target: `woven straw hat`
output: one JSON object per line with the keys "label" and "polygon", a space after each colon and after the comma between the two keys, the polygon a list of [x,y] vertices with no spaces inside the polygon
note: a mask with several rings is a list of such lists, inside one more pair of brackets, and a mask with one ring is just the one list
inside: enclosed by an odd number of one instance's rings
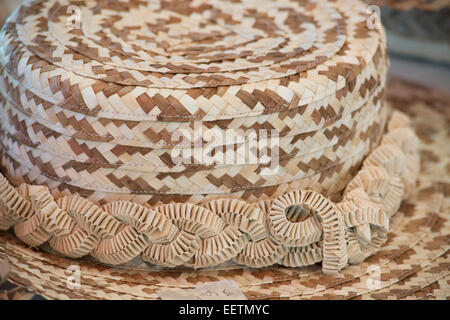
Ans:
{"label": "woven straw hat", "polygon": [[[384,97],[387,69],[386,41],[383,30],[368,26],[365,4],[356,0],[342,2],[320,1],[255,1],[165,2],[143,1],[50,1],[30,0],[15,12],[3,29],[0,41],[0,80],[1,124],[0,229],[14,231],[16,238],[39,251],[29,250],[9,234],[2,234],[1,249],[11,263],[15,282],[28,278],[34,288],[51,298],[157,298],[156,290],[166,287],[191,287],[202,280],[234,279],[248,297],[331,296],[331,287],[355,279],[372,283],[366,289],[383,288],[399,279],[396,267],[389,264],[399,248],[390,244],[397,231],[400,243],[409,246],[421,243],[431,227],[427,221],[416,230],[409,223],[439,213],[443,193],[430,186],[415,187],[420,168],[419,141],[406,114],[388,109]],[[229,145],[243,161],[198,163],[197,154],[205,150],[221,156]],[[259,130],[255,136],[240,136],[232,142],[209,141],[206,128],[223,135],[229,130]],[[276,137],[276,148],[260,154],[255,164],[244,153],[243,146],[256,140],[266,146]],[[65,272],[75,263],[81,267],[82,288],[67,292]],[[262,159],[279,160],[276,170],[266,174],[267,165]],[[405,199],[426,200],[411,213]],[[386,272],[385,268],[394,275],[387,280],[371,275]],[[404,242],[409,231],[422,239]],[[183,155],[180,163],[173,159],[173,152]],[[180,131],[188,134],[178,141]],[[401,219],[413,213],[414,219]]]}

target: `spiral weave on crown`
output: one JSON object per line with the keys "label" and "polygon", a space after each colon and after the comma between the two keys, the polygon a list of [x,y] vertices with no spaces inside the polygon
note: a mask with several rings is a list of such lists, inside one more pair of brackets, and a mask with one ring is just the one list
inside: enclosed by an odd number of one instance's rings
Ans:
{"label": "spiral weave on crown", "polygon": [[199,205],[188,203],[173,203],[152,207],[142,205],[128,201],[114,201],[101,206],[79,196],[66,196],[54,199],[47,187],[24,184],[14,188],[4,176],[0,174],[0,230],[7,230],[13,227],[16,236],[28,245],[36,247],[48,242],[52,249],[67,257],[76,258],[90,255],[102,263],[110,265],[123,264],[139,256],[146,262],[166,267],[183,267],[201,268],[215,266],[230,260],[241,265],[256,268],[277,264],[289,267],[300,267],[322,262],[323,273],[335,274],[349,263],[359,263],[375,252],[387,239],[389,231],[389,220],[397,211],[403,199],[414,187],[419,170],[418,139],[409,127],[408,117],[398,112],[394,112],[388,124],[388,130],[379,146],[373,150],[365,160],[361,169],[347,186],[340,203],[334,203],[319,193],[311,190],[296,190],[282,195],[270,201],[251,203],[232,198],[222,198]]}

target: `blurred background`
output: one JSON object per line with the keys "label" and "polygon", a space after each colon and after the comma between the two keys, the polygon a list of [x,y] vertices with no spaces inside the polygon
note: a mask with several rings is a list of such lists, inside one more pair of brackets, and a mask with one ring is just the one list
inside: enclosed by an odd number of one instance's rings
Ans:
{"label": "blurred background", "polygon": [[[381,20],[387,31],[391,64],[391,75],[397,76],[445,91],[450,93],[450,0],[364,0],[368,5],[368,16],[374,13],[381,14]],[[0,25],[2,25],[11,12],[20,4],[23,0],[0,0]]]}
{"label": "blurred background", "polygon": [[391,64],[390,74],[446,91],[450,93],[450,0],[364,0],[368,5],[368,12],[372,13],[374,9],[379,8],[382,24],[386,28]]}
{"label": "blurred background", "polygon": [[1,24],[2,26],[6,19],[9,15],[22,1],[23,0],[0,0],[0,26]]}

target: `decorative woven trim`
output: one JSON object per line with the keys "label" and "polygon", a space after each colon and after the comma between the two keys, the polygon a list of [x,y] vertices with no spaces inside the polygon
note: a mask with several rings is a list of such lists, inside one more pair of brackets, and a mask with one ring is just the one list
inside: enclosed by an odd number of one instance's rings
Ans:
{"label": "decorative woven trim", "polygon": [[290,247],[287,253],[279,262],[279,264],[288,267],[293,267],[306,266],[314,264],[322,261],[322,247],[320,243],[315,243],[310,246],[304,247]]}
{"label": "decorative woven trim", "polygon": [[262,267],[278,263],[290,267],[309,265],[322,261],[323,273],[335,274],[349,263],[359,263],[376,251],[386,241],[389,230],[389,218],[394,215],[405,195],[405,190],[411,190],[417,178],[418,170],[401,170],[398,164],[408,158],[414,168],[420,167],[416,144],[410,145],[404,141],[414,141],[413,133],[408,128],[404,116],[395,111],[388,125],[388,131],[384,136],[380,145],[374,149],[364,162],[362,169],[347,186],[341,202],[335,204],[317,192],[310,190],[298,190],[282,195],[271,201],[248,203],[236,199],[224,198],[200,205],[185,203],[175,203],[149,208],[127,201],[111,202],[101,207],[77,196],[67,196],[54,200],[46,187],[23,184],[16,189],[0,174],[0,229],[7,230],[13,226],[18,238],[32,246],[38,246],[47,241],[54,250],[69,257],[80,257],[88,253],[103,263],[113,265],[125,263],[140,255],[143,260],[167,267],[186,266],[197,268],[213,266],[229,260],[252,267]]}
{"label": "decorative woven trim", "polygon": [[287,252],[287,248],[273,238],[269,236],[261,240],[257,241],[252,241],[247,244],[244,248],[233,260],[238,263],[243,265],[255,268],[259,268],[269,266],[278,263],[285,256]]}

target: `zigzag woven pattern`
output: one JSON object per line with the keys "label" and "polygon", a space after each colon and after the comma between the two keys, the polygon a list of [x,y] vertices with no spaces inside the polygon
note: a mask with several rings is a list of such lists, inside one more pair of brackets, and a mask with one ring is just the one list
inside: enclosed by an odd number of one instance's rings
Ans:
{"label": "zigzag woven pattern", "polygon": [[389,230],[389,220],[397,211],[408,190],[414,187],[419,171],[418,139],[408,126],[408,120],[403,114],[396,112],[392,116],[382,142],[365,160],[362,168],[345,189],[342,201],[336,204],[319,193],[309,190],[296,190],[282,195],[273,200],[250,204],[237,199],[227,198],[207,202],[202,205],[187,203],[172,203],[151,208],[129,201],[119,200],[100,206],[78,196],[66,196],[55,200],[46,187],[23,184],[14,189],[2,174],[0,180],[0,229],[7,230],[13,226],[17,237],[31,246],[39,246],[47,241],[54,250],[69,257],[76,258],[89,254],[101,262],[114,265],[125,263],[139,256],[145,261],[167,267],[187,266],[197,268],[214,266],[230,260],[251,267],[262,267],[277,264],[291,267],[306,266],[322,261],[323,271],[332,275],[350,263],[359,263],[375,252],[386,241]]}

